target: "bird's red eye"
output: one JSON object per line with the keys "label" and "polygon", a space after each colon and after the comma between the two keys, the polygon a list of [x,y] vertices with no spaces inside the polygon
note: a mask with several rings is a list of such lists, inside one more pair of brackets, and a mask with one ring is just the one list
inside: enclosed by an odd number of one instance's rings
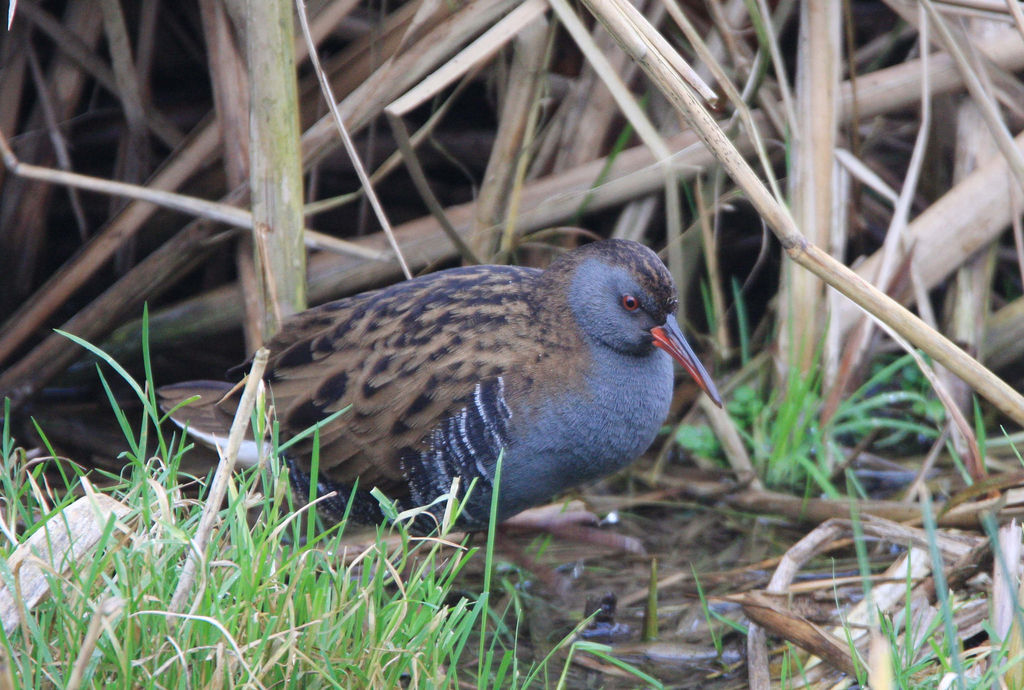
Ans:
{"label": "bird's red eye", "polygon": [[640,307],[639,302],[635,296],[627,294],[622,296],[621,301],[623,308],[630,312],[634,311]]}

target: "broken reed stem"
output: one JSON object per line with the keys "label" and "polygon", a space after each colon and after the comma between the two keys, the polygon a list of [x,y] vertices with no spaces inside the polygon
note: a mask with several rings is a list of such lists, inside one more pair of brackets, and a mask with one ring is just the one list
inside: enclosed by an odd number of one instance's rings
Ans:
{"label": "broken reed stem", "polygon": [[[791,259],[817,276],[885,323],[958,376],[1005,414],[1024,426],[1024,397],[977,361],[896,302],[804,237],[786,207],[773,197],[740,153],[671,66],[652,45],[638,46],[636,34],[622,35],[630,27],[618,14],[595,10],[594,0],[585,0],[585,4],[605,26],[620,45],[635,58],[666,97],[687,121],[741,189],[777,237]],[[645,54],[636,54],[641,47]]]}
{"label": "broken reed stem", "polygon": [[207,496],[198,528],[181,575],[168,608],[177,614],[184,610],[200,563],[204,561],[211,534],[219,514],[244,436],[250,424],[251,415],[256,403],[257,395],[270,353],[266,348],[261,348],[254,353],[252,366],[231,426],[226,449],[220,455],[220,460]]}

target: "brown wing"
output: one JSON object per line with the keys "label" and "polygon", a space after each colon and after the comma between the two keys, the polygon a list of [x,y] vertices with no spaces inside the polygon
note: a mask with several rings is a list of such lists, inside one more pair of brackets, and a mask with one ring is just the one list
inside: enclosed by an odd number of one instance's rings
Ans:
{"label": "brown wing", "polygon": [[[524,372],[541,357],[542,345],[529,346],[532,316],[527,295],[538,272],[532,269],[488,266],[449,270],[322,306],[296,316],[269,345],[271,354],[267,377],[284,437],[295,434],[348,405],[349,410],[320,429],[320,470],[337,483],[348,486],[358,477],[362,487],[376,486],[399,497],[407,489],[402,481],[401,459],[404,454],[423,449],[427,435],[440,422],[464,408],[477,383],[503,375],[511,396],[528,385]],[[300,468],[308,470],[312,441],[305,441],[294,453]]]}

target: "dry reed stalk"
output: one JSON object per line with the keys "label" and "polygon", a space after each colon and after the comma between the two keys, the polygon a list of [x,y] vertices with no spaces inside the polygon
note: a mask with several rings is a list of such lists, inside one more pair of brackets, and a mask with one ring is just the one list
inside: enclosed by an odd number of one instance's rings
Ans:
{"label": "dry reed stalk", "polygon": [[[349,94],[370,77],[382,64],[390,61],[409,41],[414,40],[423,32],[433,28],[447,16],[446,8],[436,8],[427,16],[421,16],[430,10],[427,3],[405,3],[380,20],[373,31],[359,37],[339,53],[324,60],[323,68],[330,76],[331,88],[337,96],[344,96]],[[322,103],[322,88],[316,80],[307,80],[300,88],[304,103],[311,101]],[[303,125],[304,131],[325,116],[323,107],[303,109]],[[332,2],[332,6],[344,4],[352,10],[359,0],[344,0],[344,2]],[[320,15],[312,19],[311,32],[317,37],[316,27]],[[299,35],[296,40],[301,42],[302,55],[306,55],[306,41]]]}
{"label": "dry reed stalk", "polygon": [[748,452],[737,427],[736,423],[726,410],[715,405],[702,396],[697,399],[698,406],[707,419],[709,424],[722,444],[723,451],[734,473],[742,479],[749,479],[749,487],[753,490],[758,491],[764,488],[760,479],[757,475]]}
{"label": "dry reed stalk", "polygon": [[[753,149],[761,166],[761,171],[776,196],[781,198],[782,194],[774,173],[765,144],[761,137],[762,127],[755,122],[755,117],[747,102],[750,97],[749,89],[740,92],[729,78],[711,45],[706,45],[700,34],[692,25],[674,0],[666,0],[670,14],[694,49],[697,57],[701,62],[701,67],[705,68],[714,76],[716,84],[723,90],[729,103],[736,109],[731,120],[738,120],[753,143]],[[733,52],[733,62],[741,62],[740,57]],[[713,35],[712,39],[716,38],[726,32],[720,32]],[[740,3],[734,3],[734,7],[739,8]],[[748,82],[748,88],[753,84]]]}
{"label": "dry reed stalk", "polygon": [[[1000,553],[1004,554],[1005,568],[1000,564],[995,564],[999,572],[1004,573],[997,588],[995,577],[993,583],[993,600],[996,611],[1010,612],[1008,624],[1003,623],[1004,617],[997,618],[993,629],[1003,632],[1002,639],[1007,641],[1008,658],[1017,659],[1024,651],[1024,622],[1021,618],[1020,608],[1024,595],[1024,577],[1022,577],[1020,556],[1021,548],[1021,529],[1017,520],[999,529]],[[1012,665],[1006,674],[1006,681],[1009,687],[1020,688],[1024,682],[1024,665],[1018,663]]]}
{"label": "dry reed stalk", "polygon": [[[118,0],[100,0],[106,40],[111,59],[117,91],[125,117],[127,131],[121,141],[119,156],[123,169],[118,177],[129,183],[141,183],[150,172],[147,132],[151,129],[147,123],[144,89],[140,75],[135,63],[131,42],[122,8]],[[114,199],[114,203],[123,204],[122,200]],[[143,46],[139,46],[141,56]]]}
{"label": "dry reed stalk", "polygon": [[[7,39],[0,44],[0,64],[4,64],[4,98],[0,99],[0,132],[11,132],[15,130],[22,105],[22,101],[28,77],[28,52],[18,48],[25,43],[28,28],[18,22],[8,30]],[[5,189],[7,170],[5,166],[0,168],[0,191]],[[0,220],[4,216],[0,212]]]}
{"label": "dry reed stalk", "polygon": [[[56,109],[45,87],[45,80],[38,56],[35,51],[29,50],[28,55],[30,71],[34,84],[39,94],[39,105],[55,161],[59,169],[66,171],[71,170],[71,159],[57,120]],[[75,220],[78,227],[79,238],[84,242],[88,232],[80,198],[76,189],[66,189]]]}
{"label": "dry reed stalk", "polygon": [[[903,245],[894,250],[898,264],[912,257],[924,288],[931,289],[947,277],[977,251],[996,239],[1009,222],[1012,209],[1009,173],[1005,160],[1001,156],[982,165],[965,178],[908,223],[904,234]],[[857,272],[861,277],[874,275],[883,256],[877,251],[857,267]],[[853,307],[847,304],[841,306],[838,321],[839,327],[850,323],[849,314]],[[893,295],[900,301],[910,301],[912,297],[907,291]],[[1016,147],[1024,149],[1024,133],[1016,138]],[[927,251],[916,251],[919,246]]]}
{"label": "dry reed stalk", "polygon": [[[892,563],[879,578],[882,582],[872,583],[869,594],[843,614],[844,625],[832,627],[828,632],[833,636],[854,643],[862,653],[868,650],[876,636],[879,615],[893,615],[905,605],[908,582],[917,585],[931,574],[930,560],[927,549],[917,546],[910,548]],[[813,658],[806,661],[805,668],[809,670],[820,664],[821,658]]]}
{"label": "dry reed stalk", "polygon": [[[824,548],[824,545],[839,538],[842,533],[842,528],[838,521],[827,521],[820,525],[789,549],[782,558],[765,590],[766,594],[785,594],[800,567],[816,553]],[[760,624],[756,624],[748,631],[747,646],[748,658],[765,660],[756,666],[749,666],[748,675],[751,687],[770,687],[770,674],[766,663],[768,658],[767,641],[764,626],[768,621],[762,620]],[[837,661],[844,664],[849,662],[841,657]]]}
{"label": "dry reed stalk", "polygon": [[717,351],[724,356],[732,351],[729,325],[726,313],[725,282],[722,278],[723,274],[716,249],[715,234],[711,221],[718,216],[718,206],[714,202],[716,195],[704,187],[701,174],[694,178],[694,191],[693,196],[696,202],[697,219],[708,278],[708,290],[714,315],[714,337]]}
{"label": "dry reed stalk", "polygon": [[[46,236],[44,221],[54,187],[41,181],[10,179],[5,185],[0,196],[0,281],[0,304],[11,307],[18,304],[26,296],[26,286],[32,285]],[[67,56],[59,55],[50,63],[44,82],[36,84],[36,90],[48,97],[35,105],[26,122],[26,130],[33,131],[45,128],[44,101],[52,102],[52,119],[62,123],[71,117],[87,82],[86,75]],[[77,34],[89,49],[94,49],[101,36],[102,18],[95,8],[76,3],[66,8],[65,23],[69,32]],[[21,150],[27,159],[37,161],[43,166],[51,166],[55,159],[43,137],[32,137]],[[27,53],[33,50],[26,34],[22,34],[23,42],[18,48]]]}
{"label": "dry reed stalk", "polygon": [[469,244],[475,255],[487,263],[499,248],[500,233],[494,232],[504,217],[517,186],[515,172],[530,160],[528,147],[532,142],[528,137],[531,121],[535,121],[539,98],[546,78],[545,68],[550,60],[551,25],[541,14],[515,34],[507,81],[508,85],[504,92],[495,139],[477,198],[477,209],[471,231]]}
{"label": "dry reed stalk", "polygon": [[[133,203],[99,235],[86,246],[85,250],[58,271],[0,330],[0,360],[20,345],[90,276],[130,239],[154,209],[148,204]],[[217,143],[217,129],[200,124],[197,136],[154,177],[150,189],[176,189],[196,170],[214,159]],[[59,370],[57,361],[67,362],[67,343],[62,344],[52,339],[47,340],[50,349],[32,353],[32,358],[5,372],[0,388],[11,389],[15,400],[20,401]],[[185,255],[178,254],[184,247],[195,247],[195,233],[187,233],[167,247],[163,255],[176,261],[179,267],[199,257],[195,251]],[[92,320],[74,319],[76,325],[85,324],[90,333],[100,332],[118,312],[106,310],[94,310]],[[130,292],[114,299],[122,303],[133,304],[153,293]],[[54,350],[63,350],[64,358],[52,359],[47,355]],[[43,362],[45,371],[37,374],[34,363]],[[31,381],[23,381],[21,374],[30,375]],[[143,277],[143,283],[152,286],[153,282]],[[90,337],[88,332],[75,331],[86,337]],[[235,198],[243,198],[236,191]]]}
{"label": "dry reed stalk", "polygon": [[[222,451],[218,449],[220,460],[210,486],[190,550],[168,607],[169,611],[177,613],[184,611],[200,564],[205,561],[207,547],[217,524],[219,515],[242,443],[250,426],[251,416],[263,386],[262,378],[270,351],[261,348],[254,354],[251,367],[230,429],[226,447]],[[255,439],[256,444],[262,443],[264,439]]]}
{"label": "dry reed stalk", "polygon": [[299,15],[303,33],[310,45],[310,54],[314,70],[319,81],[332,118],[340,136],[349,159],[357,173],[363,192],[370,203],[375,215],[406,278],[410,280],[412,276],[402,252],[395,239],[391,224],[372,185],[342,117],[325,73],[321,67],[315,48],[303,5],[299,3]]}
{"label": "dry reed stalk", "polygon": [[261,305],[261,334],[264,341],[275,335],[287,317],[306,308],[306,260],[303,239],[303,174],[299,141],[299,116],[292,20],[293,9],[290,0],[249,0],[246,4],[246,63],[249,74],[258,76],[250,81],[249,144],[250,163],[249,182],[253,220],[253,241],[255,252],[255,268]]}
{"label": "dry reed stalk", "polygon": [[78,690],[86,676],[88,668],[92,661],[97,644],[104,630],[109,630],[113,620],[117,618],[124,608],[125,601],[119,597],[106,597],[100,601],[93,611],[93,615],[86,633],[86,637],[82,642],[73,667],[65,687],[66,690]]}
{"label": "dry reed stalk", "polygon": [[[521,153],[510,161],[510,187],[504,215],[506,221],[498,249],[503,261],[508,261],[515,249],[514,239],[517,234],[515,224],[520,210],[519,205],[523,185],[528,175],[534,145],[536,141],[542,113],[542,99],[544,88],[542,71],[551,61],[554,47],[553,42],[556,35],[553,24],[545,21],[543,29],[528,27],[518,34],[514,42],[518,52],[532,55],[527,74],[522,76],[513,71],[510,75],[510,85],[520,81],[524,87],[528,85],[533,87],[533,96],[529,99],[531,106],[524,111]],[[506,97],[506,101],[513,99],[510,92]],[[499,141],[502,133],[499,127]]]}
{"label": "dry reed stalk", "polygon": [[980,355],[993,367],[998,369],[1009,364],[1019,358],[1024,352],[1024,298],[1018,298],[997,311],[988,315],[985,330],[986,336]]}
{"label": "dry reed stalk", "polygon": [[[863,657],[851,658],[850,649],[845,640],[830,633],[805,617],[795,612],[786,605],[787,595],[772,595],[761,592],[754,591],[723,597],[727,601],[740,604],[751,622],[750,628],[763,628],[775,636],[787,640],[812,655],[812,659],[804,664],[809,668],[815,658],[822,659],[832,667],[850,676],[856,676],[858,668],[865,665]],[[748,680],[751,687],[770,687],[767,675],[767,668],[756,668],[751,664],[748,670]],[[752,636],[748,628],[748,658],[767,658],[767,647],[763,651],[750,648],[752,644],[761,643],[760,636]]]}
{"label": "dry reed stalk", "polygon": [[1020,585],[1022,581],[1022,533],[1021,526],[1015,519],[998,529],[997,545],[993,550],[993,557],[991,587],[992,616],[991,627],[994,633],[995,641],[1003,641],[1009,636],[1015,619],[1020,619],[1020,602],[1017,598]]}
{"label": "dry reed stalk", "polygon": [[[241,187],[249,178],[249,79],[245,66],[244,49],[237,45],[234,32],[224,5],[216,0],[200,0],[199,5],[205,41],[209,55],[210,74],[215,112],[222,135],[222,162],[228,187],[233,189]],[[235,251],[235,261],[245,312],[242,327],[247,352],[253,351],[262,344],[262,317],[256,273],[252,233],[240,234]]]}
{"label": "dry reed stalk", "polygon": [[[974,353],[982,362],[981,345],[985,339],[985,325],[990,303],[996,264],[996,243],[992,242],[987,248],[968,260],[955,274],[950,295],[947,301],[951,337],[969,352]],[[956,137],[952,178],[954,184],[962,180],[982,163],[999,154],[994,141],[985,124],[984,118],[973,100],[964,100],[957,108]],[[971,415],[971,392],[957,379],[942,370],[940,376],[963,415]],[[987,37],[1000,34],[1002,27],[973,20],[971,30],[972,40],[983,42]],[[962,457],[968,450],[967,442],[962,433],[953,433],[952,438],[955,448]]]}
{"label": "dry reed stalk", "polygon": [[[838,119],[836,114],[841,56],[836,54],[840,47],[840,6],[828,0],[815,0],[801,3],[797,56],[796,119],[789,135],[792,140],[793,159],[789,181],[789,193],[795,224],[802,229],[808,242],[826,249],[830,248],[834,159]],[[783,268],[778,305],[779,365],[782,372],[793,370],[808,371],[816,358],[816,348],[828,318],[807,318],[812,314],[825,316],[825,286],[815,275],[787,262]]]}
{"label": "dry reed stalk", "polygon": [[[915,197],[931,128],[931,103],[928,93],[930,55],[926,50],[922,50],[921,117],[909,166],[899,193],[895,195],[894,208],[882,247],[878,250],[881,260],[876,273],[864,275],[875,285],[881,286],[887,294],[897,271],[898,248],[905,246],[904,237],[912,201]],[[839,401],[846,393],[854,376],[868,357],[873,324],[866,313],[855,314],[857,321],[843,347],[842,366],[831,390],[822,417],[826,421],[838,407]],[[844,331],[849,330],[841,319],[837,318],[833,329],[835,339],[842,341]],[[918,39],[923,48],[927,48],[927,32],[923,30]],[[843,312],[836,310],[837,317]]]}
{"label": "dry reed stalk", "polygon": [[[759,513],[777,514],[807,524],[816,524],[832,518],[841,518],[850,514],[851,504],[850,499],[806,499],[772,491],[743,490],[729,494],[721,499],[727,504],[738,509]],[[1024,491],[1010,488],[1002,499],[980,500],[959,505],[938,515],[936,519],[938,526],[962,529],[978,529],[983,515],[990,510],[999,509],[999,516],[1004,519],[1020,514]],[[888,500],[865,499],[857,501],[853,504],[862,516],[868,515],[909,524],[919,524],[922,518],[920,504]]]}
{"label": "dry reed stalk", "polygon": [[[836,158],[833,163],[833,187],[832,206],[830,210],[830,236],[828,242],[830,252],[835,256],[846,256],[851,232],[851,219],[855,205],[855,187],[852,174],[838,161],[840,149],[834,148]],[[822,348],[822,376],[823,390],[827,392],[838,390],[837,382],[840,375],[843,348],[838,329],[830,326],[825,332]],[[826,294],[826,308],[829,315],[836,313],[836,304],[843,299],[836,291],[828,290]],[[829,410],[827,401],[821,415],[822,420],[827,419],[835,410]],[[833,405],[838,407],[838,398]]]}

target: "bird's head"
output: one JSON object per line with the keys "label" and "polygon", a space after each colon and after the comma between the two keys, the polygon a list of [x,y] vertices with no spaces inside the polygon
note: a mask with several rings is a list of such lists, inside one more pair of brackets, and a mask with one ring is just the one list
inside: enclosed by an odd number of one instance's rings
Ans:
{"label": "bird's head", "polygon": [[653,251],[640,243],[623,240],[609,240],[591,244],[563,256],[549,267],[548,272],[554,272],[566,282],[568,306],[584,334],[591,340],[616,352],[637,356],[651,356],[656,348],[663,350],[682,366],[716,405],[721,406],[722,402],[712,379],[686,340],[676,320],[677,298],[673,279],[666,267]]}

